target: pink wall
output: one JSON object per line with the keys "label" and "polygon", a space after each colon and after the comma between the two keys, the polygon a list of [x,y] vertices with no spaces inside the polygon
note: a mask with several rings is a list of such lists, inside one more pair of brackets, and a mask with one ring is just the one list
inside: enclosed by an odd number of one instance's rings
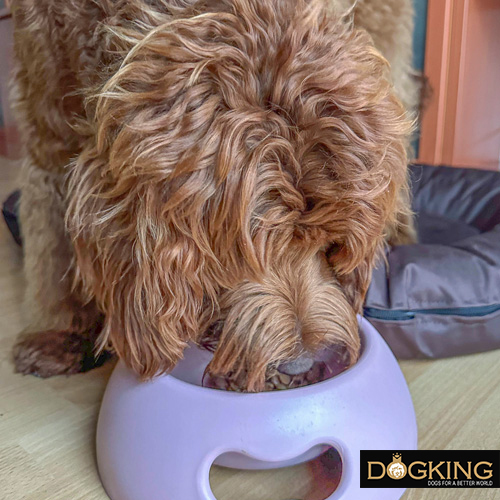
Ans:
{"label": "pink wall", "polygon": [[433,96],[422,118],[419,161],[432,164],[444,164],[492,169],[499,169],[500,157],[500,0],[428,0],[428,27],[426,45],[425,73],[433,90]]}
{"label": "pink wall", "polygon": [[461,166],[475,165],[487,168],[497,169],[500,161],[500,2],[496,0],[465,0],[468,4],[464,20],[459,82],[457,96],[457,113],[454,139],[451,154],[451,161],[454,165]]}

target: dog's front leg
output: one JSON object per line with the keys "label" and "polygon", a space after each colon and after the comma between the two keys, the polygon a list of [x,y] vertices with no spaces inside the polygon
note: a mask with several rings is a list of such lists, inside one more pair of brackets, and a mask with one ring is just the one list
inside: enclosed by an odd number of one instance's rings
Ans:
{"label": "dog's front leg", "polygon": [[24,269],[26,281],[25,304],[26,328],[14,350],[15,367],[18,372],[45,377],[62,374],[70,374],[88,370],[105,359],[94,357],[94,345],[100,330],[100,316],[93,302],[86,304],[83,298],[72,287],[75,274],[73,250],[64,225],[65,204],[63,197],[63,179],[61,175],[45,171],[35,166],[28,158],[23,169],[20,214],[24,254]]}

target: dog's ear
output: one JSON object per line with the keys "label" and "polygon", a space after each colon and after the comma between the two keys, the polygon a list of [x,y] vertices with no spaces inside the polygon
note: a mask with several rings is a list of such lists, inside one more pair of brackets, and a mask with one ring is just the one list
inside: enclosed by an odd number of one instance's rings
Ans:
{"label": "dog's ear", "polygon": [[[288,110],[299,130],[302,141],[300,153],[301,176],[298,180],[298,187],[305,200],[305,209],[295,226],[295,240],[325,248],[335,244],[336,251],[329,259],[338,277],[357,284],[358,294],[364,295],[376,254],[382,247],[387,228],[395,224],[407,186],[407,148],[411,125],[405,110],[395,95],[386,61],[375,49],[368,35],[347,25],[331,22],[319,27],[324,35],[319,44],[305,44],[301,54],[306,62],[291,75],[282,77],[288,83],[286,90],[276,87],[274,99],[281,108]],[[360,299],[352,297],[354,302],[359,303]]]}
{"label": "dog's ear", "polygon": [[114,74],[99,92],[97,99],[89,99],[88,145],[70,168],[67,223],[74,242],[78,272],[77,280],[85,286],[90,296],[96,299],[106,318],[100,346],[109,341],[124,361],[138,373],[147,378],[171,369],[180,358],[187,343],[198,335],[200,313],[204,300],[215,301],[217,282],[213,272],[220,265],[212,252],[206,229],[209,222],[207,203],[214,191],[213,160],[216,153],[217,137],[210,134],[214,113],[221,99],[210,93],[210,85],[206,81],[196,84],[196,68],[203,63],[180,38],[189,36],[187,28],[180,33],[167,27],[160,29],[129,30],[115,41],[128,54],[117,68],[110,69]]}
{"label": "dog's ear", "polygon": [[68,220],[74,243],[78,273],[77,280],[85,286],[90,298],[95,298],[107,318],[99,344],[103,347],[109,342],[129,367],[145,378],[169,371],[182,356],[185,345],[198,334],[198,320],[205,289],[199,272],[205,263],[192,239],[178,232],[162,218],[161,190],[155,185],[144,185],[139,179],[125,176],[121,182],[107,182],[104,165],[98,166],[97,154],[83,153],[78,162],[79,176],[74,178]]}

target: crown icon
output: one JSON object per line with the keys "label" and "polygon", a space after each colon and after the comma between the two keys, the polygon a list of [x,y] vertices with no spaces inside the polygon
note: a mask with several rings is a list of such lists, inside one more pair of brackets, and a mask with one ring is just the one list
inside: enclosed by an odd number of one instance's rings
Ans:
{"label": "crown icon", "polygon": [[394,453],[393,456],[394,461],[401,461],[402,456],[401,453]]}

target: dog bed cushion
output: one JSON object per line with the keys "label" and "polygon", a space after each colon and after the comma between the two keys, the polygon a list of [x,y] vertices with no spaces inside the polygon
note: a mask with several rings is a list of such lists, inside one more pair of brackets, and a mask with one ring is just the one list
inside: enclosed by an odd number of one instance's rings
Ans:
{"label": "dog bed cushion", "polygon": [[20,192],[21,191],[17,190],[10,195],[4,203],[2,208],[2,212],[6,223],[15,241],[20,245],[22,244],[21,238],[21,234],[19,224],[19,220],[18,216],[19,208]]}
{"label": "dog bed cushion", "polygon": [[388,251],[387,264],[380,264],[375,271],[365,306],[365,316],[377,328],[399,358],[432,358],[452,356],[500,348],[500,173],[487,171],[418,165],[412,167],[413,208],[417,215],[418,244],[396,247]]}

